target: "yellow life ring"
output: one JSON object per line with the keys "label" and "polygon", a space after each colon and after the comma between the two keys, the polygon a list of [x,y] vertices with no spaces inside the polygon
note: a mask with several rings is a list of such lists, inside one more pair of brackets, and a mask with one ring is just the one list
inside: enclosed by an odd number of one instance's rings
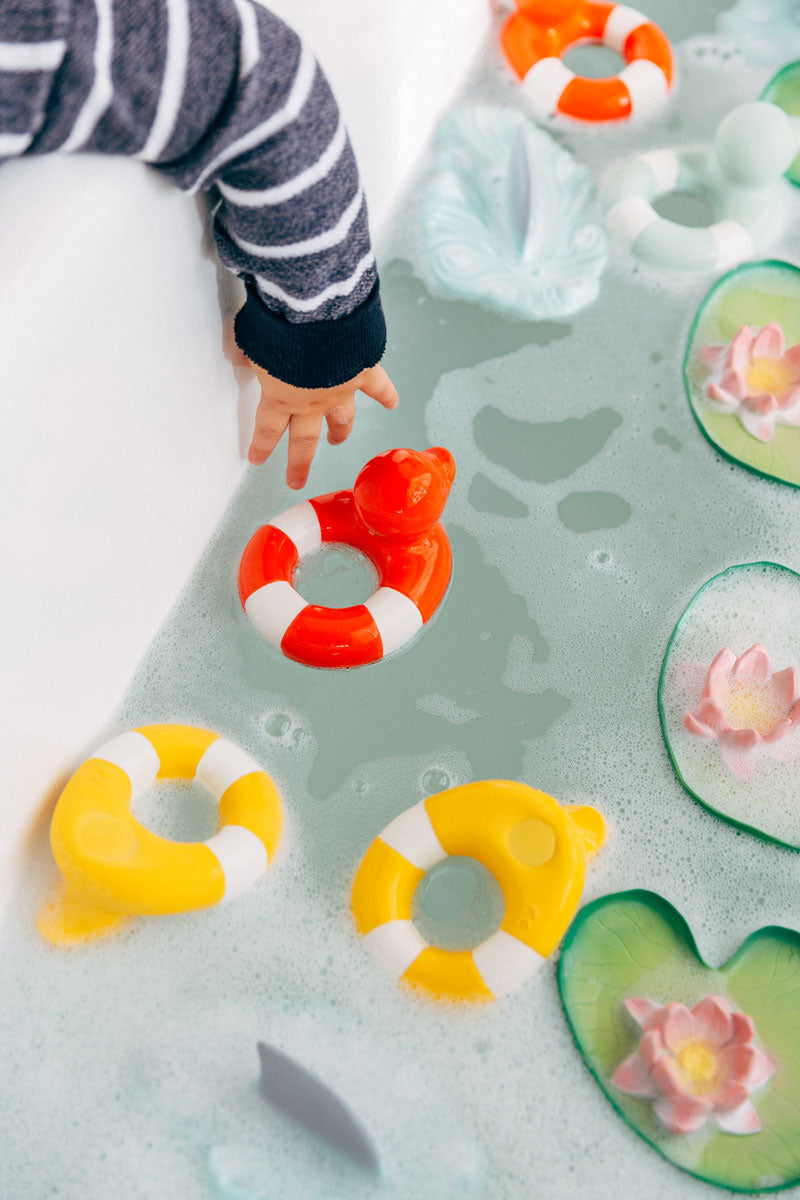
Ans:
{"label": "yellow life ring", "polygon": [[[354,880],[351,904],[358,931],[399,981],[453,1000],[492,1000],[518,988],[555,949],[573,917],[582,894],[586,865],[606,840],[603,816],[591,806],[563,807],[549,795],[518,782],[495,780],[469,784],[432,795],[395,818],[369,847]],[[468,856],[478,860],[494,875],[504,894],[506,909],[499,931],[470,951],[455,951],[429,946],[411,920],[414,894],[426,872],[449,856]]]}
{"label": "yellow life ring", "polygon": [[[175,724],[146,726],[120,735],[101,747],[75,771],[60,796],[51,822],[50,839],[54,857],[64,879],[59,897],[43,909],[38,918],[39,929],[50,942],[63,945],[98,937],[131,915],[176,913],[216,905],[242,892],[263,873],[278,847],[282,823],[281,801],[274,783],[255,760],[228,740],[208,730]],[[131,813],[131,797],[160,778],[197,779],[219,801],[221,830],[205,842],[177,842],[156,835],[141,825]]]}

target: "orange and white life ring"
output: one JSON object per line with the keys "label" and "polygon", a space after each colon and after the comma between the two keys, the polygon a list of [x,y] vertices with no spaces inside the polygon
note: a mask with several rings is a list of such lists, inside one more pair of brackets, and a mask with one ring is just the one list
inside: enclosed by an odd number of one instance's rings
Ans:
{"label": "orange and white life ring", "polygon": [[[450,541],[439,522],[456,469],[450,452],[438,446],[423,453],[399,448],[374,458],[364,467],[353,488],[306,501],[285,511],[254,533],[243,554],[239,576],[240,598],[245,612],[262,635],[291,659],[315,667],[352,667],[374,662],[405,645],[433,615],[447,591],[452,569]],[[291,583],[300,558],[326,544],[344,544],[359,550],[372,561],[378,573],[380,587],[362,604],[338,609],[308,603]]]}
{"label": "orange and white life ring", "polygon": [[[623,4],[603,3],[576,4],[570,0],[518,0],[518,10],[506,22],[501,33],[501,42],[506,58],[522,82],[524,90],[536,115],[541,118],[562,114],[582,121],[597,122],[649,115],[664,103],[673,81],[673,60],[670,43],[661,29],[640,12]],[[622,55],[627,65],[616,75],[596,79],[575,75],[561,59],[563,53],[582,41],[598,42]]]}

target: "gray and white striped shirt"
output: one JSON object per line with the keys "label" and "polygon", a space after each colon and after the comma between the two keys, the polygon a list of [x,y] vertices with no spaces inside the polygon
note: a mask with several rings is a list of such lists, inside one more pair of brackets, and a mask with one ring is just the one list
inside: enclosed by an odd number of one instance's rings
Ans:
{"label": "gray and white striped shirt", "polygon": [[309,48],[279,18],[252,0],[0,0],[0,157],[82,151],[140,158],[189,194],[208,190],[215,204],[214,233],[222,263],[245,279],[249,297],[236,319],[236,340],[251,359],[287,382],[306,387],[334,386],[380,360],[385,344],[385,330],[363,192],[351,144],[327,81]]}

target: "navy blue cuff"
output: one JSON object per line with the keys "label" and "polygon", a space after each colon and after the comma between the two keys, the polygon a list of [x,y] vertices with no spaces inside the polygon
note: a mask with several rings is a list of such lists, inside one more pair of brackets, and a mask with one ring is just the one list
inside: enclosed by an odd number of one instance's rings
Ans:
{"label": "navy blue cuff", "polygon": [[283,382],[302,388],[328,388],[344,383],[380,361],[386,347],[386,326],[377,282],[367,299],[349,315],[335,319],[294,322],[265,306],[252,279],[245,278],[248,298],[234,320],[234,335],[237,344],[250,360]]}

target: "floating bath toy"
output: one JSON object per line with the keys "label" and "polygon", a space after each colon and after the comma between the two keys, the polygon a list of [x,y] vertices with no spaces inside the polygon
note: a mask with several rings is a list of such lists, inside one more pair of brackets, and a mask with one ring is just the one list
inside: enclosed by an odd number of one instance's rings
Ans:
{"label": "floating bath toy", "polygon": [[609,1100],[631,1127],[672,1164],[708,1183],[741,1192],[778,1191],[800,1183],[800,1073],[796,1056],[800,1039],[800,933],[771,925],[750,935],[726,964],[714,969],[703,962],[687,923],[670,903],[650,891],[631,891],[595,900],[579,913],[567,935],[559,962],[558,982],[565,1013],[581,1054]]}
{"label": "floating bath toy", "polygon": [[338,1095],[309,1070],[276,1047],[261,1042],[257,1046],[261,1070],[259,1090],[267,1102],[313,1134],[373,1174],[381,1175],[380,1159],[375,1144],[362,1123]]}
{"label": "floating bath toy", "polygon": [[736,752],[746,752],[766,743],[774,743],[792,731],[800,720],[800,674],[795,666],[774,673],[769,654],[763,646],[755,643],[739,659],[726,646],[716,655],[710,666],[698,711],[684,714],[684,726],[693,735],[711,739],[716,738]]}
{"label": "floating bath toy", "polygon": [[[505,56],[521,81],[536,116],[543,119],[557,113],[588,122],[600,122],[648,115],[663,105],[673,81],[673,60],[669,41],[658,26],[641,13],[623,4],[577,3],[573,0],[517,0],[518,11],[507,20],[500,35]],[[598,42],[623,56],[627,65],[618,74],[605,78],[589,78],[575,75],[560,57],[577,43],[588,40]]]}
{"label": "floating bath toy", "polygon": [[701,351],[702,359],[712,372],[712,378],[705,388],[706,397],[723,411],[736,413],[746,431],[763,442],[770,442],[778,424],[800,426],[800,343],[787,350],[782,329],[777,323],[771,322],[760,330],[745,325],[739,330],[729,344],[706,346]]}
{"label": "floating bath toy", "polygon": [[[792,118],[800,117],[800,61],[793,61],[785,65],[768,84],[762,95],[761,99],[776,105]],[[794,43],[792,53],[800,52],[800,7],[792,0],[794,24]],[[800,154],[798,154],[787,169],[786,176],[795,186],[800,186]],[[785,59],[787,51],[783,50],[777,61]]]}
{"label": "floating bath toy", "polygon": [[[280,798],[271,779],[249,755],[216,733],[190,726],[168,724],[147,726],[124,734],[105,744],[80,766],[62,791],[53,816],[50,834],[52,850],[64,880],[62,895],[39,914],[38,926],[45,938],[57,944],[68,944],[103,935],[133,915],[178,913],[213,906],[239,895],[263,874],[279,843],[282,821]],[[139,823],[131,813],[131,797],[161,778],[197,779],[220,803],[221,830],[205,842],[176,842],[155,835]]]}
{"label": "floating bath toy", "polygon": [[630,997],[624,1007],[642,1035],[636,1051],[622,1062],[611,1077],[612,1084],[623,1093],[653,1101],[653,1115],[671,1135],[691,1134],[711,1123],[729,1134],[746,1135],[759,1132],[763,1125],[749,1097],[774,1075],[774,1065],[754,1043],[755,1027],[751,1017],[734,1009],[724,996],[708,995],[690,1009],[678,1000],[661,1005],[642,997]]}
{"label": "floating bath toy", "polygon": [[[556,948],[575,912],[581,896],[587,863],[606,840],[603,816],[590,806],[564,807],[548,795],[517,782],[498,780],[469,784],[432,795],[400,815],[373,842],[362,861],[353,884],[352,907],[358,931],[398,981],[446,998],[475,1001],[495,999],[518,988]],[[501,929],[471,951],[446,950],[428,945],[411,920],[413,895],[426,872],[451,855],[477,858],[494,876],[504,893],[506,906]]]}
{"label": "floating bath toy", "polygon": [[[764,100],[741,105],[725,115],[717,129],[712,147],[655,150],[629,159],[613,170],[600,193],[606,222],[614,237],[645,262],[660,268],[686,272],[714,271],[731,267],[749,257],[779,231],[783,218],[781,178],[800,148],[800,123]],[[711,200],[718,216],[713,224],[702,227],[685,226],[659,215],[653,203],[658,197],[677,190],[698,194]]]}
{"label": "floating bath toy", "polygon": [[[690,603],[673,632],[665,655],[659,686],[659,708],[666,745],[680,782],[697,800],[720,817],[761,836],[800,849],[800,809],[797,786],[800,751],[800,639],[796,615],[800,608],[800,577],[788,568],[766,562],[732,567],[704,585]],[[773,671],[773,658],[781,669]]]}
{"label": "floating bath toy", "polygon": [[[292,507],[258,530],[247,545],[240,564],[239,589],[242,606],[260,633],[291,659],[315,667],[353,667],[376,661],[405,645],[433,615],[445,595],[453,567],[449,539],[439,522],[455,475],[455,462],[447,450],[436,446],[424,452],[398,448],[373,458],[361,471],[352,490],[335,492]],[[325,544],[342,543],[366,554],[378,571],[380,587],[365,603],[340,609],[306,603],[291,583],[300,558]]]}
{"label": "floating bath toy", "polygon": [[420,214],[425,253],[423,271],[432,292],[451,298],[473,300],[501,312],[532,321],[574,314],[596,300],[608,252],[607,237],[593,210],[594,192],[589,172],[551,137],[514,111],[491,107],[474,107],[455,111],[441,122],[437,135],[438,153],[436,170],[427,188]]}
{"label": "floating bath toy", "polygon": [[720,279],[703,302],[692,325],[684,362],[684,379],[690,406],[701,430],[714,447],[732,461],[756,473],[800,487],[800,270],[792,264],[769,261],[745,264]]}

